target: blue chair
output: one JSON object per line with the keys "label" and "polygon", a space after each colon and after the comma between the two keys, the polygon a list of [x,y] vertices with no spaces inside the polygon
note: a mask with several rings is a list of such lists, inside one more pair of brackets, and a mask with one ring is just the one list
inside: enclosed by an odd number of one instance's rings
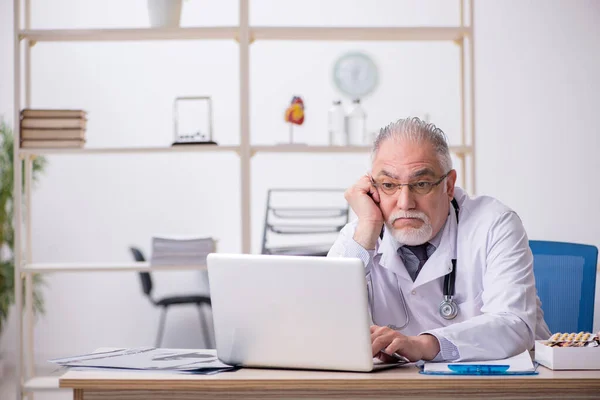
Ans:
{"label": "blue chair", "polygon": [[544,313],[545,320],[552,333],[563,332],[592,332],[593,326],[595,290],[597,268],[598,250],[596,246],[570,243],[532,240],[529,242],[534,258],[534,270],[536,285]]}

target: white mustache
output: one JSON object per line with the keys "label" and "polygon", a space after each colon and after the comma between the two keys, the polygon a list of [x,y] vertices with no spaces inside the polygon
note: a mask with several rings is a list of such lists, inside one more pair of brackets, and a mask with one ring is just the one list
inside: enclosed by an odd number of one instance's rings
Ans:
{"label": "white mustache", "polygon": [[398,210],[393,213],[389,218],[390,224],[393,224],[395,220],[402,218],[412,218],[419,219],[425,223],[425,224],[429,224],[429,220],[426,214],[422,212],[418,211],[406,211]]}

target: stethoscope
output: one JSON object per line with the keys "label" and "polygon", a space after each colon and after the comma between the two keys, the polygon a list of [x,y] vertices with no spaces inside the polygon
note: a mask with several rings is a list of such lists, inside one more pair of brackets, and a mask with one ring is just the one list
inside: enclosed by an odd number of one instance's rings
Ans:
{"label": "stethoscope", "polygon": [[[439,306],[439,312],[442,317],[447,320],[453,320],[458,314],[458,307],[454,300],[457,259],[455,258],[451,260],[453,266],[452,271],[445,275],[444,279],[443,294],[443,299]],[[397,287],[403,306],[406,317],[406,321],[402,326],[388,325],[387,326],[395,330],[400,330],[406,327],[410,322],[410,315],[404,297],[397,280],[396,281]],[[374,324],[378,325],[374,319],[374,311],[375,307],[374,302],[374,295],[372,285],[372,280],[369,275],[371,286],[369,298],[372,319]],[[457,224],[458,227],[459,217],[459,206],[456,200],[453,198],[451,202],[454,208]],[[383,239],[384,228],[380,234],[380,239]]]}

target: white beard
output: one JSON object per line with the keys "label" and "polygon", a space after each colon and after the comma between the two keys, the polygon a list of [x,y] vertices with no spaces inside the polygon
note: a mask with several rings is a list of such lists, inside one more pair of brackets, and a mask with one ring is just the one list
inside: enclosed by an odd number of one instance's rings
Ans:
{"label": "white beard", "polygon": [[[428,217],[423,212],[415,211],[396,211],[391,215],[386,223],[387,228],[389,229],[396,241],[402,244],[412,246],[419,245],[427,242],[432,237],[433,229]],[[415,218],[420,219],[423,223],[421,227],[419,228],[406,227],[398,229],[393,226],[394,221],[399,218]]]}

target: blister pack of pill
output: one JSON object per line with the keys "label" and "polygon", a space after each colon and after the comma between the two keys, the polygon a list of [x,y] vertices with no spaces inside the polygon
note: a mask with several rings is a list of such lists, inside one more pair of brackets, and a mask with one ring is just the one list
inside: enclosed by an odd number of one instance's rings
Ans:
{"label": "blister pack of pill", "polygon": [[580,332],[578,333],[557,333],[553,334],[550,338],[545,344],[546,346],[555,347],[595,347],[600,346],[600,340],[599,335],[595,335],[587,332]]}

